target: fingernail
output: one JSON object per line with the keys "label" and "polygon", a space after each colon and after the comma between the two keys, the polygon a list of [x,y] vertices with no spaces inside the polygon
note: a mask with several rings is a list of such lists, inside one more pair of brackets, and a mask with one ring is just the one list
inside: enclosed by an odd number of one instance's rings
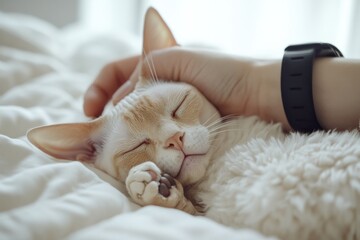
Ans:
{"label": "fingernail", "polygon": [[83,109],[86,116],[91,117],[96,117],[100,115],[101,115],[104,106],[108,100],[105,96],[101,95],[95,88],[91,87],[85,92],[84,98]]}

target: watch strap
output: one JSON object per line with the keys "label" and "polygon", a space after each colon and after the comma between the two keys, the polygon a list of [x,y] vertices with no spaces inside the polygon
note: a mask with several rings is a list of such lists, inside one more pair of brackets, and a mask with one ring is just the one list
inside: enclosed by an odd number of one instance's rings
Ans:
{"label": "watch strap", "polygon": [[286,116],[290,125],[294,130],[302,132],[310,132],[322,129],[317,119],[313,101],[312,83],[313,63],[315,57],[343,57],[342,53],[333,45],[326,43],[308,43],[310,44],[292,45],[286,48],[282,62],[281,73],[281,88],[282,100]]}

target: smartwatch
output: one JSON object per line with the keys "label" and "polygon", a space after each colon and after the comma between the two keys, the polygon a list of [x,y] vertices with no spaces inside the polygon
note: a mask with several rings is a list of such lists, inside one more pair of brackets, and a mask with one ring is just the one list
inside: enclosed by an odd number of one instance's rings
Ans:
{"label": "smartwatch", "polygon": [[288,121],[293,130],[301,132],[312,132],[318,130],[322,130],[322,128],[318,122],[314,108],[312,88],[312,78],[314,58],[321,57],[343,57],[342,53],[334,46],[328,43],[307,43],[309,44],[292,45],[288,46],[285,50],[282,62],[281,71],[281,93],[284,110]]}

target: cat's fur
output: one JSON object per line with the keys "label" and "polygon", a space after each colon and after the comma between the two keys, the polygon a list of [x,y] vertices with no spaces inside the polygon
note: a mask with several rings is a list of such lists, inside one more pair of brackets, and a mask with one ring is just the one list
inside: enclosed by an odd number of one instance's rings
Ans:
{"label": "cat's fur", "polygon": [[[89,161],[118,180],[126,184],[127,191],[132,200],[141,205],[156,205],[180,209],[192,214],[203,214],[217,221],[236,228],[245,227],[252,228],[265,234],[287,239],[360,239],[360,137],[357,131],[340,133],[332,132],[316,132],[310,135],[292,134],[286,135],[279,124],[268,124],[255,117],[221,118],[218,112],[201,93],[191,86],[183,83],[173,83],[157,81],[155,72],[149,70],[153,63],[147,59],[142,67],[141,76],[134,92],[127,96],[109,113],[91,122],[45,126],[31,130],[28,134],[29,140],[43,151],[57,158],[73,160]],[[177,45],[169,29],[155,10],[151,8],[146,15],[144,35],[144,52],[148,53],[152,50]],[[169,198],[159,193],[159,185],[160,175],[165,172],[176,178],[176,186],[171,186]]]}

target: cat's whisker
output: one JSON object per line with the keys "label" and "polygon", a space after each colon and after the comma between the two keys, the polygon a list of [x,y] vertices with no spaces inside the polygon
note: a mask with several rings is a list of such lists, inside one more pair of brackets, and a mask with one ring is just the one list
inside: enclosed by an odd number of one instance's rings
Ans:
{"label": "cat's whisker", "polygon": [[223,125],[223,123],[221,119],[217,120],[216,120],[207,126],[204,126],[209,129],[210,129],[219,125]]}
{"label": "cat's whisker", "polygon": [[213,132],[219,129],[228,128],[233,128],[237,129],[238,127],[231,123],[220,123],[216,125],[215,125],[210,128],[208,128],[209,132]]}
{"label": "cat's whisker", "polygon": [[215,120],[214,122],[208,123],[210,124],[204,127],[210,128],[215,125],[219,124],[223,124],[227,123],[227,121],[232,119],[236,116],[230,115],[226,115],[228,116],[225,116]]}
{"label": "cat's whisker", "polygon": [[226,124],[220,121],[219,121],[215,123],[210,126],[209,126],[206,128],[210,130],[216,128],[220,126],[226,126],[229,124]]}
{"label": "cat's whisker", "polygon": [[203,124],[206,128],[207,126],[207,124],[210,123],[210,122],[213,118],[217,116],[217,113],[215,113],[211,115]]}
{"label": "cat's whisker", "polygon": [[218,131],[216,131],[209,133],[209,137],[215,135],[222,133],[228,132],[232,132],[236,131],[240,132],[241,131],[237,128],[233,128],[229,129],[226,129]]}
{"label": "cat's whisker", "polygon": [[222,121],[221,120],[214,122],[212,125],[208,126],[208,129],[211,129],[218,126],[230,126],[234,124],[234,122],[228,121]]}
{"label": "cat's whisker", "polygon": [[149,59],[144,49],[143,52],[143,53],[145,57],[145,61],[148,68],[150,72],[151,78],[151,79],[155,80],[155,77],[152,69],[149,62]]}
{"label": "cat's whisker", "polygon": [[153,59],[150,55],[150,62],[152,66],[154,74],[155,79],[158,84],[159,80],[159,79],[157,75],[154,63]]}
{"label": "cat's whisker", "polygon": [[209,129],[215,126],[223,123],[221,118],[217,119],[214,120],[216,121],[211,122],[206,125],[204,126]]}
{"label": "cat's whisker", "polygon": [[222,123],[215,124],[211,127],[208,128],[208,130],[210,133],[218,130],[221,129],[232,127],[233,124],[229,122],[229,123],[224,122],[226,123],[220,122]]}
{"label": "cat's whisker", "polygon": [[209,131],[209,134],[215,133],[219,131],[226,130],[227,128],[227,126],[220,126],[216,128]]}

